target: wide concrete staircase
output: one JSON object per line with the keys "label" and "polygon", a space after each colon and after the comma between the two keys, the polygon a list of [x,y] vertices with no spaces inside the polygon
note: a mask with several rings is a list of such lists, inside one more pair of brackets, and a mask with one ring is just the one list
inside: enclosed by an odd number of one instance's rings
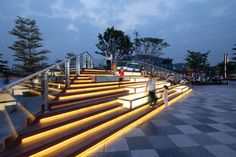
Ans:
{"label": "wide concrete staircase", "polygon": [[[12,143],[6,144],[6,150],[1,153],[0,156],[12,156],[16,157],[21,156],[37,156],[44,157],[68,156],[68,157],[80,155],[88,149],[127,126],[148,114],[158,109],[150,107],[147,102],[147,93],[142,90],[128,90],[131,88],[145,88],[145,83],[147,79],[141,76],[139,72],[126,72],[126,76],[130,79],[121,83],[114,81],[96,82],[96,77],[109,77],[114,78],[113,73],[103,70],[84,69],[80,75],[71,75],[71,86],[65,89],[63,84],[49,83],[51,90],[58,92],[54,99],[50,104],[50,112],[39,114],[31,124],[18,132],[18,138]],[[174,99],[188,90],[188,87],[181,87],[179,92],[177,86],[170,86],[169,100]],[[165,81],[157,80],[157,91],[159,92],[157,106],[163,105],[163,100],[160,93],[163,93],[163,85],[166,85]],[[130,107],[125,106],[126,102],[135,106],[128,108]]]}

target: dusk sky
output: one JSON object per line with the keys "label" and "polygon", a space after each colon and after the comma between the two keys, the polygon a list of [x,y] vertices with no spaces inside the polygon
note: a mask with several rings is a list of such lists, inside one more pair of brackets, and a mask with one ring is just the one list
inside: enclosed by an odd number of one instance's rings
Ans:
{"label": "dusk sky", "polygon": [[77,53],[87,51],[94,54],[95,58],[103,58],[93,53],[98,50],[95,45],[98,41],[97,34],[103,32],[108,27],[114,26],[117,29],[121,29],[133,39],[134,38],[133,31],[138,31],[142,37],[155,37],[165,39],[171,46],[165,49],[163,57],[173,58],[175,63],[180,63],[185,62],[184,60],[187,50],[194,50],[204,52],[208,50],[212,50],[209,56],[209,62],[214,65],[223,60],[223,54],[227,52],[232,55],[232,48],[236,42],[236,0],[2,0],[0,7],[0,51],[3,55],[3,58],[13,63],[12,51],[8,47],[14,42],[15,38],[7,33],[14,27],[16,16],[28,17],[36,20],[42,34],[44,48],[52,51],[48,56],[51,63],[58,59],[63,59],[68,52],[72,52]]}

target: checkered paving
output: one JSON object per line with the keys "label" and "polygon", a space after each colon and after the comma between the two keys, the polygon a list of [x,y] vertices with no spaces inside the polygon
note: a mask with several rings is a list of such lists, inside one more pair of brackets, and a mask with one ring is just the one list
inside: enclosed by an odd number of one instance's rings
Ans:
{"label": "checkered paving", "polygon": [[124,132],[122,137],[106,143],[93,153],[86,155],[89,157],[236,157],[236,83],[233,83],[229,86],[200,86],[194,87],[192,92],[187,96],[159,114],[152,119],[146,122],[129,132]]}

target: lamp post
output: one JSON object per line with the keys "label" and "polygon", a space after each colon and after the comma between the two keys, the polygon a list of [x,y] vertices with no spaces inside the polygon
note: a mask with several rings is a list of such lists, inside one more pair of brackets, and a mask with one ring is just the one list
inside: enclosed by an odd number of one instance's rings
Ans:
{"label": "lamp post", "polygon": [[228,85],[227,71],[227,62],[228,58],[227,60],[228,56],[228,53],[225,53],[224,56],[224,77],[226,80]]}

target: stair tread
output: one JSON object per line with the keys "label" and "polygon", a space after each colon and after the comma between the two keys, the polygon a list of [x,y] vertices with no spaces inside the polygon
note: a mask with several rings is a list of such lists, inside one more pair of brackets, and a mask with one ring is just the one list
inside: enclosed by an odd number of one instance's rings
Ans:
{"label": "stair tread", "polygon": [[36,140],[32,142],[20,144],[20,145],[12,149],[9,153],[18,154],[18,153],[22,154],[29,153],[31,154],[39,151],[45,149],[53,144],[54,145],[76,135],[81,133],[98,125],[103,122],[108,121],[114,118],[115,117],[122,115],[125,111],[124,108],[120,108],[116,110],[118,111],[111,112],[109,116],[109,114],[105,116],[100,117],[94,121],[89,121],[87,125],[85,124],[78,124],[78,125],[63,132],[61,132],[53,133],[53,137],[49,136],[45,136],[44,138],[40,138],[40,140]]}
{"label": "stair tread", "polygon": [[90,99],[102,98],[103,96],[115,94],[124,93],[124,94],[126,93],[127,95],[128,91],[126,90],[116,90],[118,91],[108,92],[107,90],[107,93],[101,93],[97,95],[92,95],[81,97],[74,97],[74,99],[72,94],[71,98],[72,97],[70,100],[69,98],[66,100],[60,100],[58,101],[56,100],[50,104],[52,108],[55,106],[61,105],[63,106],[67,106],[67,104],[73,102],[71,103],[76,102],[77,102],[78,105],[82,100],[82,102],[85,101],[90,101]]}
{"label": "stair tread", "polygon": [[[39,133],[40,131],[44,131],[55,128],[56,127],[60,126],[65,125],[74,121],[83,119],[84,118],[89,117],[95,114],[99,114],[99,113],[107,111],[107,110],[115,108],[121,106],[121,104],[113,102],[115,103],[113,104],[108,105],[110,106],[105,106],[99,107],[95,109],[91,109],[90,111],[75,114],[71,116],[63,117],[63,119],[61,118],[56,118],[58,119],[50,122],[42,122],[36,125],[30,127],[26,129],[21,133],[21,137],[28,135],[33,135]],[[56,116],[61,116],[61,114],[60,114]],[[70,112],[74,112],[76,111],[72,111]],[[82,109],[77,109],[80,110]],[[77,112],[79,112],[78,110]],[[46,116],[45,118],[47,118]]]}

